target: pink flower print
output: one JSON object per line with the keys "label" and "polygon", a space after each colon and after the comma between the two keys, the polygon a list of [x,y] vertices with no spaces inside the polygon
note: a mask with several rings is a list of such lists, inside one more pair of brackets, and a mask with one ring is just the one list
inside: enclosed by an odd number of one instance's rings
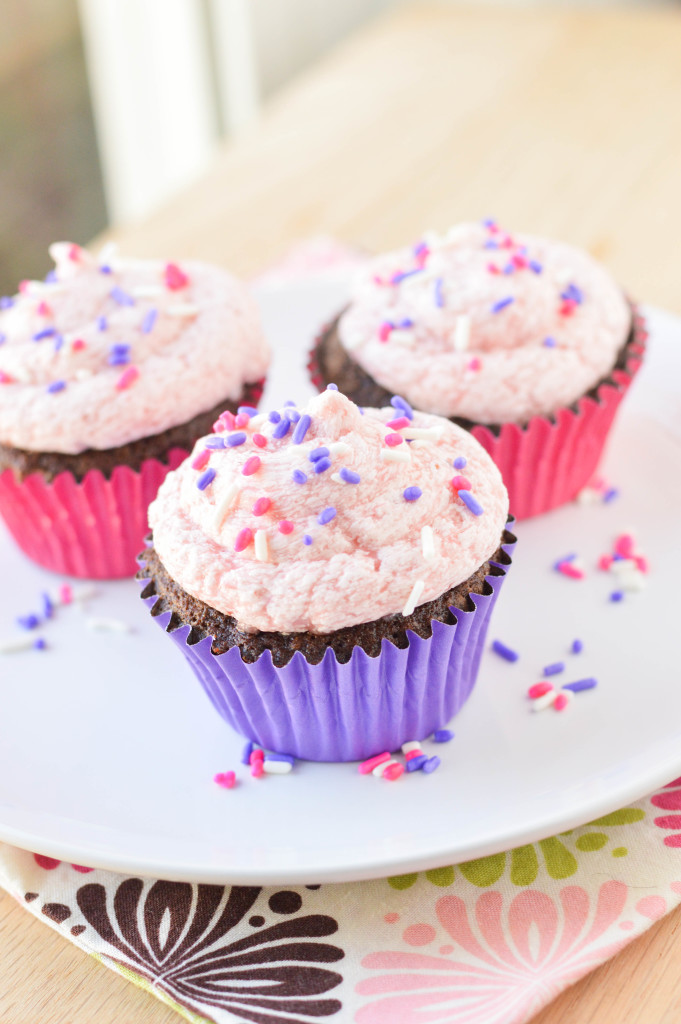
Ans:
{"label": "pink flower print", "polygon": [[[43,855],[37,854],[32,854],[37,865],[45,870],[54,870],[62,863],[60,860]],[[89,873],[95,869],[81,865],[72,864],[71,867],[76,871],[82,873]]]}
{"label": "pink flower print", "polygon": [[679,812],[656,817],[653,822],[659,828],[673,831],[673,833],[664,837],[664,844],[669,847],[676,848],[681,847],[681,777],[674,780],[651,798],[651,803],[656,807],[666,811],[674,811]]}
{"label": "pink flower print", "polygon": [[[565,886],[556,898],[528,888],[509,901],[498,891],[484,892],[470,909],[461,898],[451,893],[439,899],[434,908],[441,930],[432,932],[441,956],[423,952],[392,950],[366,955],[361,966],[378,973],[362,980],[355,991],[371,999],[356,1012],[355,1024],[521,1024],[568,986],[627,943],[619,932],[616,941],[608,934],[621,915],[627,898],[627,885],[611,880],[601,886],[594,905],[589,893],[580,886]],[[405,930],[404,941],[414,945],[414,937],[426,938],[428,925],[420,924],[417,931]],[[440,946],[444,939],[443,930],[454,945]]]}

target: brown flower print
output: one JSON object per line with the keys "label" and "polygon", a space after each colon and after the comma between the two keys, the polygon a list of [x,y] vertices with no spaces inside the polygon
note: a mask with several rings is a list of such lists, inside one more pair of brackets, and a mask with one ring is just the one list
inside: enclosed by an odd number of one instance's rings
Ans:
{"label": "brown flower print", "polygon": [[[146,890],[142,879],[128,878],[117,887],[113,896],[113,917],[109,912],[106,889],[100,884],[86,884],[77,891],[77,904],[90,926],[124,958],[110,957],[126,966],[132,966],[181,1005],[214,1007],[256,1024],[308,1024],[311,1018],[330,1017],[342,1007],[337,999],[319,998],[342,983],[342,975],[317,965],[338,962],[345,955],[339,947],[318,940],[335,933],[339,926],[331,916],[315,914],[278,921],[265,928],[262,913],[248,917],[261,892],[257,887],[198,885],[157,881]],[[278,914],[293,914],[303,905],[298,893],[281,891],[269,898],[269,910]],[[229,936],[238,926],[242,937]]]}

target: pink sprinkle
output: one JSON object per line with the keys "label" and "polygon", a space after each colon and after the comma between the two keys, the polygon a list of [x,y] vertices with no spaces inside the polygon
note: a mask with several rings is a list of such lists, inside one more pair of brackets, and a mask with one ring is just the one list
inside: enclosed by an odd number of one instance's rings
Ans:
{"label": "pink sprinkle", "polygon": [[11,376],[3,371],[0,371],[0,384],[5,384],[12,383],[13,381]]}
{"label": "pink sprinkle", "polygon": [[380,326],[378,332],[378,337],[381,342],[387,342],[389,338],[392,329],[392,325],[387,322],[383,322]]}
{"label": "pink sprinkle", "polygon": [[630,534],[622,534],[617,537],[615,543],[615,552],[625,558],[631,558],[634,553],[634,548],[635,544],[633,536]]}
{"label": "pink sprinkle", "polygon": [[281,534],[287,535],[291,533],[294,529],[294,525],[291,521],[287,520],[283,520],[278,523],[278,529]]}
{"label": "pink sprinkle", "polygon": [[525,257],[520,254],[514,254],[511,258],[511,263],[517,268],[522,269],[527,267],[528,263]]}
{"label": "pink sprinkle", "polygon": [[404,767],[400,762],[396,762],[385,769],[382,775],[383,778],[389,781],[393,781],[399,778],[404,772]]}
{"label": "pink sprinkle", "polygon": [[391,759],[391,756],[389,752],[384,752],[365,761],[360,764],[358,769],[361,774],[370,774],[375,768]]}
{"label": "pink sprinkle", "polygon": [[75,351],[80,351],[86,348],[87,344],[85,340],[79,338],[73,340],[72,345],[72,349]]}
{"label": "pink sprinkle", "polygon": [[52,310],[48,303],[43,300],[38,305],[36,311],[38,315],[45,317],[49,317],[53,315]]}
{"label": "pink sprinkle", "polygon": [[415,749],[410,751],[405,755],[405,759],[407,762],[417,757],[423,756],[423,753],[421,749]]}
{"label": "pink sprinkle", "polygon": [[241,428],[248,425],[249,421],[249,417],[244,413],[238,413],[234,418],[234,423],[235,427]]}
{"label": "pink sprinkle", "polygon": [[59,589],[59,599],[60,603],[67,605],[73,602],[73,592],[71,586],[68,584],[62,584]]}
{"label": "pink sprinkle", "polygon": [[397,433],[391,433],[386,435],[384,439],[386,445],[390,447],[394,447],[403,443],[404,439],[401,434]]}
{"label": "pink sprinkle", "polygon": [[635,560],[637,568],[643,573],[648,573],[649,569],[649,564],[647,559],[643,556],[636,556]]}
{"label": "pink sprinkle", "polygon": [[399,430],[409,426],[411,421],[406,417],[401,417],[389,421],[384,425],[388,428],[392,430]]}
{"label": "pink sprinkle", "polygon": [[259,748],[255,748],[251,753],[249,757],[249,764],[253,765],[255,762],[264,760],[264,751]]}
{"label": "pink sprinkle", "polygon": [[175,263],[167,263],[164,274],[165,284],[169,290],[174,291],[184,288],[190,282],[188,277]]}
{"label": "pink sprinkle", "polygon": [[469,363],[467,368],[471,371],[476,372],[480,370],[482,366],[481,360],[477,357],[472,359]]}
{"label": "pink sprinkle", "polygon": [[489,273],[496,275],[498,275],[500,272],[499,268],[494,264],[493,263],[489,263],[487,267]]}
{"label": "pink sprinkle", "polygon": [[234,788],[236,781],[236,775],[234,771],[230,771],[222,773],[217,773],[214,777],[214,782],[223,788],[230,789]]}
{"label": "pink sprinkle", "polygon": [[557,570],[567,577],[580,580],[584,578],[584,572],[570,562],[562,562],[557,565]]}
{"label": "pink sprinkle", "polygon": [[470,481],[466,477],[461,475],[456,475],[451,481],[451,485],[453,489],[457,490],[470,490],[472,489]]}
{"label": "pink sprinkle", "polygon": [[424,267],[430,254],[430,250],[426,247],[419,250],[419,252],[415,254],[415,261],[420,269],[421,268]]}
{"label": "pink sprinkle", "polygon": [[240,552],[246,549],[251,543],[253,539],[253,531],[249,528],[245,526],[237,535],[235,541],[234,548],[236,552]]}
{"label": "pink sprinkle", "polygon": [[79,261],[81,257],[81,249],[77,244],[73,244],[69,247],[68,254],[68,258],[73,261]]}
{"label": "pink sprinkle", "polygon": [[28,290],[31,282],[27,280],[23,280],[19,282],[18,290],[21,294],[25,294]]}
{"label": "pink sprinkle", "polygon": [[268,511],[271,506],[271,501],[268,497],[264,496],[257,499],[254,504],[252,511],[254,516],[262,516]]}
{"label": "pink sprinkle", "polygon": [[116,389],[120,390],[124,390],[131,386],[138,378],[140,374],[139,370],[136,366],[132,365],[126,368],[119,378],[116,384]]}
{"label": "pink sprinkle", "polygon": [[545,695],[555,688],[547,681],[541,681],[529,687],[527,693],[530,698],[535,699]]}
{"label": "pink sprinkle", "polygon": [[208,449],[203,449],[194,459],[191,463],[192,469],[201,470],[207,465],[211,455],[211,451]]}
{"label": "pink sprinkle", "polygon": [[253,444],[260,448],[265,448],[267,445],[267,439],[262,433],[256,433],[252,435]]}
{"label": "pink sprinkle", "polygon": [[217,424],[219,424],[218,429],[222,431],[227,430],[232,431],[235,426],[235,415],[230,411],[225,409],[218,419]]}
{"label": "pink sprinkle", "polygon": [[599,558],[598,565],[599,570],[608,571],[613,562],[613,558],[609,555],[603,555]]}
{"label": "pink sprinkle", "polygon": [[251,767],[251,777],[257,778],[261,777],[264,773],[264,763],[262,759],[259,759],[252,762]]}
{"label": "pink sprinkle", "polygon": [[506,235],[501,243],[501,247],[505,249],[509,249],[513,248],[515,243],[510,235]]}
{"label": "pink sprinkle", "polygon": [[567,317],[572,315],[577,307],[578,303],[573,299],[564,299],[559,310],[560,315]]}
{"label": "pink sprinkle", "polygon": [[248,458],[242,469],[242,474],[246,476],[253,475],[261,467],[261,460],[259,456],[253,455]]}
{"label": "pink sprinkle", "polygon": [[565,709],[569,703],[569,699],[565,693],[559,693],[556,697],[553,703],[553,707],[554,707],[556,711],[561,711]]}

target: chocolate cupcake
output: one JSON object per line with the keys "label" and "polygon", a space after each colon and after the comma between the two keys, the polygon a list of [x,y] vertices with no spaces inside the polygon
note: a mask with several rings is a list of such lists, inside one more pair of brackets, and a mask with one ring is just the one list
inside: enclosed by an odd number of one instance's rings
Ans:
{"label": "chocolate cupcake", "polygon": [[498,470],[472,436],[447,420],[412,411],[401,398],[386,408],[361,410],[338,391],[329,389],[300,410],[290,405],[264,416],[253,416],[243,430],[218,432],[198,442],[191,458],[166,478],[148,516],[154,534],[141,558],[142,595],[155,617],[181,649],[217,709],[237,731],[268,748],[314,760],[351,760],[398,748],[403,741],[428,736],[460,709],[473,688],[491,610],[508,568],[513,537],[506,531],[508,498]]}
{"label": "chocolate cupcake", "polygon": [[270,358],[255,304],[244,285],[220,268],[193,262],[182,264],[94,257],[80,247],[60,242],[50,247],[56,266],[45,282],[23,281],[16,297],[0,299],[0,512],[18,544],[30,557],[54,571],[80,576],[106,578],[132,574],[146,532],[146,510],[168,470],[178,465],[222,412],[238,416],[239,406],[256,407]]}
{"label": "chocolate cupcake", "polygon": [[574,498],[593,475],[618,406],[640,364],[646,333],[641,319],[607,271],[584,252],[564,244],[528,236],[510,236],[489,222],[456,226],[443,238],[430,237],[415,247],[377,257],[357,277],[348,308],[320,335],[312,355],[310,370],[319,388],[332,380],[359,404],[380,405],[397,390],[416,408],[448,417],[471,431],[499,466],[509,491],[512,513],[520,518],[546,511]]}

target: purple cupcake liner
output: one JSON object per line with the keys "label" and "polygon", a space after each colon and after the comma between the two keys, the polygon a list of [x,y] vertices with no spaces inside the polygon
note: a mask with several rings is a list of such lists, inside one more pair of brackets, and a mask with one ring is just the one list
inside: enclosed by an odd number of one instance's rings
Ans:
{"label": "purple cupcake liner", "polygon": [[[238,646],[218,655],[211,654],[212,637],[208,636],[193,645],[186,642],[191,628],[185,624],[168,633],[185,657],[217,711],[240,734],[267,749],[314,761],[360,761],[383,751],[396,751],[405,741],[422,740],[447,723],[461,708],[474,688],[491,614],[510,563],[490,562],[502,572],[486,577],[489,593],[469,595],[475,607],[472,611],[451,610],[457,621],[451,625],[432,620],[432,637],[424,639],[408,629],[408,647],[401,649],[384,639],[379,657],[372,657],[357,646],[348,662],[341,665],[330,648],[318,665],[311,665],[298,650],[286,666],[274,667],[269,650],[249,665],[242,660]],[[172,613],[166,611],[154,619],[166,632]],[[510,557],[515,541],[503,543],[502,549]],[[158,598],[153,595],[143,599],[151,611]]]}

